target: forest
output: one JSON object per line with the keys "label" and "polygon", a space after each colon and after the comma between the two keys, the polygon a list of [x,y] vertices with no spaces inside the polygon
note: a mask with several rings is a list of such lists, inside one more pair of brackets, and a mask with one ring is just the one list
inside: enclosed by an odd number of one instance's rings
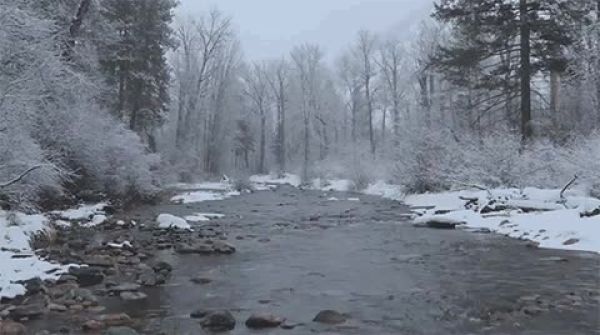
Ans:
{"label": "forest", "polygon": [[[305,11],[277,6],[277,0],[218,0],[239,16],[191,0],[0,0],[0,335],[106,334],[117,335],[255,334],[262,330],[290,334],[404,334],[427,335],[504,334],[598,334],[600,241],[600,0],[436,0],[424,16],[414,12],[397,14],[412,19],[385,31],[373,28],[388,5],[422,6],[421,0],[302,0]],[[269,57],[256,57],[254,51],[276,41],[267,31],[292,29],[284,51],[260,50]],[[340,17],[352,10],[369,19],[371,28],[344,17],[357,29],[342,28]],[[299,39],[304,21],[323,37],[321,41]],[[335,36],[343,47],[327,45],[325,36]],[[263,29],[246,27],[238,23],[259,22]],[[183,7],[205,9],[190,15]],[[255,45],[248,42],[248,33],[256,35]]]}
{"label": "forest", "polygon": [[232,18],[215,9],[198,17],[174,18],[175,0],[68,0],[50,1],[4,0],[1,4],[0,149],[2,200],[7,206],[34,207],[68,199],[102,196],[129,201],[152,197],[161,184],[230,175],[240,179],[255,173],[292,171],[307,179],[318,177],[351,178],[359,187],[380,179],[403,185],[407,192],[441,191],[459,185],[559,187],[576,174],[597,194],[600,190],[598,128],[600,124],[600,32],[597,1],[530,0],[526,1],[440,1],[430,17],[414,28],[410,39],[365,30],[355,31],[355,41],[341,54],[327,57],[319,45],[307,42],[271,59],[245,60]]}

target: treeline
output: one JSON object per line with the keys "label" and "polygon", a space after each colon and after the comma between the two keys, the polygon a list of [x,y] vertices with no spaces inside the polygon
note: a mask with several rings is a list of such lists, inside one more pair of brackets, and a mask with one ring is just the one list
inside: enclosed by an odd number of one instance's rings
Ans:
{"label": "treeline", "polygon": [[[598,2],[590,0],[576,1],[544,0],[511,1],[481,0],[444,0],[437,3],[431,17],[411,29],[410,39],[400,32],[376,33],[365,30],[358,32],[354,42],[331,63],[318,45],[301,44],[286,54],[260,61],[244,61],[229,17],[217,12],[176,23],[176,36],[180,46],[173,55],[174,80],[172,117],[163,131],[162,151],[169,153],[170,161],[181,166],[177,170],[209,173],[238,171],[259,172],[292,170],[306,177],[332,176],[353,178],[363,184],[373,179],[384,178],[406,186],[407,191],[419,192],[444,189],[466,183],[517,186],[531,185],[553,187],[572,178],[572,173],[584,173],[594,185],[598,180],[588,159],[574,159],[570,154],[594,155],[587,150],[600,124],[600,96]],[[555,156],[553,161],[546,160],[549,151]]]}
{"label": "treeline", "polygon": [[113,198],[130,199],[145,197],[155,192],[158,181],[155,171],[161,166],[159,156],[153,154],[154,132],[164,119],[168,108],[170,79],[166,56],[174,41],[170,25],[175,2],[168,0],[101,0],[0,0],[0,180],[5,180],[0,189],[2,207],[27,207],[58,199],[105,195]]}
{"label": "treeline", "polygon": [[474,183],[491,186],[532,186],[555,187],[579,172],[592,188],[600,190],[599,137],[595,133],[600,125],[600,34],[598,1],[524,0],[439,0],[430,18],[426,18],[408,34],[359,31],[353,43],[336,57],[326,57],[320,45],[305,43],[271,59],[246,61],[231,18],[217,10],[188,18],[173,18],[175,0],[0,0],[0,193],[5,204],[32,204],[64,194],[80,196],[102,193],[110,197],[136,199],[154,193],[161,181],[190,180],[217,176],[289,171],[301,174],[307,180],[314,177],[348,177],[362,185],[380,178],[404,185],[409,192],[433,191]]}

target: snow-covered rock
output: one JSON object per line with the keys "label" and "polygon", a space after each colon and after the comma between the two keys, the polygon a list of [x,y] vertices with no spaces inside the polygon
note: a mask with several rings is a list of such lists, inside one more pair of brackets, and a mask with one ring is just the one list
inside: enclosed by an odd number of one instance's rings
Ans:
{"label": "snow-covered rock", "polygon": [[169,214],[160,214],[156,219],[159,228],[164,229],[172,229],[191,230],[191,226],[185,219]]}
{"label": "snow-covered rock", "polygon": [[249,178],[250,182],[259,186],[262,185],[290,185],[294,187],[299,187],[301,184],[301,178],[296,175],[287,173],[282,176],[272,175],[254,175]]}
{"label": "snow-covered rock", "polygon": [[181,203],[185,204],[202,202],[207,201],[212,201],[223,200],[233,196],[237,196],[241,194],[236,191],[221,192],[207,191],[192,191],[194,192],[189,192],[178,195],[171,198],[171,202]]}
{"label": "snow-covered rock", "polygon": [[[64,273],[68,270],[68,266],[63,266],[45,261],[36,256],[30,245],[30,240],[34,235],[42,232],[48,229],[49,220],[44,215],[27,215],[23,213],[11,213],[0,210],[0,298],[13,298],[19,295],[23,295],[26,291],[24,286],[15,282],[31,279],[37,277],[43,279],[56,279],[60,274]],[[13,258],[14,255],[28,256],[30,257],[23,257]]]}

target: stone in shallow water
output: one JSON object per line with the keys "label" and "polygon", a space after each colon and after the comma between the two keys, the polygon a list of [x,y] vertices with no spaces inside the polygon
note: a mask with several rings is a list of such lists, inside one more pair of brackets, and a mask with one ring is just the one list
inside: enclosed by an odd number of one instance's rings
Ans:
{"label": "stone in shallow water", "polygon": [[107,326],[115,326],[113,327],[120,326],[125,326],[131,324],[132,320],[127,314],[123,313],[118,313],[120,314],[109,314],[101,315],[97,320],[101,322]]}
{"label": "stone in shallow water", "polygon": [[563,242],[563,245],[573,245],[579,242],[581,240],[574,238],[570,238],[572,239],[569,239]]}
{"label": "stone in shallow water", "polygon": [[11,318],[18,320],[26,318],[31,319],[37,318],[43,314],[44,314],[44,306],[40,304],[33,304],[27,305],[18,306],[11,310],[10,313]]}
{"label": "stone in shallow water", "polygon": [[113,292],[118,293],[130,291],[136,291],[140,289],[141,287],[140,285],[133,283],[124,283],[110,288],[110,291]]}
{"label": "stone in shallow water", "polygon": [[0,334],[5,335],[26,335],[27,333],[26,327],[23,324],[7,320],[3,321],[0,321]]}
{"label": "stone in shallow water", "polygon": [[313,320],[315,322],[323,323],[328,324],[337,324],[344,323],[346,320],[346,316],[341,313],[338,312],[333,310],[322,310],[317,314]]}
{"label": "stone in shallow water", "polygon": [[127,327],[111,327],[105,331],[103,335],[138,335],[138,332],[131,328]]}
{"label": "stone in shallow water", "polygon": [[248,328],[255,329],[270,328],[274,328],[280,326],[284,321],[284,319],[273,315],[267,314],[252,314],[247,320],[245,324]]}
{"label": "stone in shallow water", "polygon": [[212,311],[207,314],[201,322],[202,327],[209,329],[213,331],[226,331],[233,330],[235,327],[236,321],[232,314],[228,311]]}
{"label": "stone in shallow water", "polygon": [[214,241],[213,245],[213,249],[218,253],[225,254],[231,254],[235,253],[236,249],[234,246],[226,242],[222,241]]}
{"label": "stone in shallow water", "polygon": [[126,301],[136,301],[143,300],[147,298],[147,296],[146,294],[141,292],[136,292],[126,291],[120,293],[120,298]]}
{"label": "stone in shallow water", "polygon": [[70,275],[76,276],[78,284],[84,287],[89,286],[93,286],[99,284],[104,280],[104,276],[100,270],[96,268],[84,267],[77,268],[72,266],[69,271]]}
{"label": "stone in shallow water", "polygon": [[211,283],[212,281],[212,279],[204,277],[193,277],[195,278],[191,278],[190,281],[195,284],[201,285],[205,285]]}

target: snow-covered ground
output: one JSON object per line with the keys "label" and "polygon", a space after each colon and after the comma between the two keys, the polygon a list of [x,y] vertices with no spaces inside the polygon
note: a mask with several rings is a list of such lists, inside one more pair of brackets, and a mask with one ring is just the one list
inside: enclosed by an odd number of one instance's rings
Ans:
{"label": "snow-covered ground", "polygon": [[82,205],[66,210],[49,212],[44,214],[30,215],[19,212],[12,212],[0,211],[0,298],[12,298],[25,293],[25,287],[20,282],[38,277],[42,279],[55,279],[61,274],[66,272],[69,266],[76,265],[63,266],[45,261],[36,255],[30,244],[32,237],[45,232],[51,235],[53,227],[68,228],[75,224],[88,228],[103,224],[108,218],[104,208],[108,206],[107,202],[89,205]]}
{"label": "snow-covered ground", "polygon": [[271,175],[255,175],[250,177],[249,180],[254,186],[265,186],[290,185],[298,188],[301,184],[301,179],[299,176],[292,174],[284,174],[283,176]]}
{"label": "snow-covered ground", "polygon": [[559,190],[547,190],[532,188],[520,189],[499,189],[487,191],[463,191],[407,196],[404,200],[407,204],[416,207],[420,217],[416,219],[416,224],[425,224],[429,222],[445,222],[454,223],[466,229],[480,230],[484,229],[515,238],[532,241],[544,248],[600,252],[600,215],[593,215],[600,213],[600,200],[585,196],[577,191],[567,192],[562,199]]}
{"label": "snow-covered ground", "polygon": [[234,190],[234,186],[229,179],[225,179],[219,182],[208,182],[188,184],[180,183],[171,185],[170,188],[181,191],[187,191],[171,198],[172,202],[185,204],[202,202],[207,201],[212,201],[223,200],[233,196],[237,196],[241,193]]}
{"label": "snow-covered ground", "polygon": [[30,240],[34,235],[42,232],[48,228],[49,219],[42,215],[28,215],[21,213],[11,213],[4,211],[0,211],[0,298],[12,298],[25,293],[25,287],[17,282],[39,277],[42,279],[54,279],[69,268],[55,264],[43,260],[36,256],[30,245]]}

